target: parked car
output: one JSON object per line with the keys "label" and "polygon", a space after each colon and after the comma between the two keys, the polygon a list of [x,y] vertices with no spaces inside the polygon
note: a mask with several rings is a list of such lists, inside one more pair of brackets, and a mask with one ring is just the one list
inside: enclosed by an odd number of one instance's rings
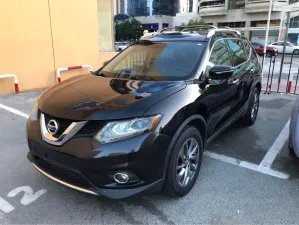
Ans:
{"label": "parked car", "polygon": [[299,158],[299,118],[299,97],[297,97],[295,102],[294,103],[291,115],[289,131],[289,142],[288,146],[289,146],[290,153],[298,158]]}
{"label": "parked car", "polygon": [[[299,46],[294,45],[293,43],[287,42],[286,44],[286,48],[285,53],[291,54],[293,53],[297,55],[298,53],[299,55]],[[278,51],[278,53],[283,53],[283,50],[284,42],[277,42],[273,43],[269,45],[268,46],[268,47],[272,47],[277,49]]]}
{"label": "parked car", "polygon": [[261,89],[261,68],[258,57],[248,41],[235,31],[227,29],[211,29],[208,33],[198,34],[191,32],[164,32],[137,42],[121,54],[117,55],[101,68],[91,74],[73,77],[47,90],[36,102],[27,123],[27,136],[29,148],[28,158],[35,168],[50,179],[74,189],[91,194],[104,196],[115,199],[120,199],[148,193],[162,191],[173,196],[180,197],[186,195],[193,187],[199,175],[205,145],[210,142],[234,122],[239,121],[247,126],[253,125],[257,117],[259,106],[259,97]]}
{"label": "parked car", "polygon": [[[251,43],[258,55],[263,55],[264,53],[264,45],[263,45],[259,43]],[[266,55],[267,57],[271,57],[277,55],[278,51],[277,49],[273,47],[267,46],[266,49]]]}
{"label": "parked car", "polygon": [[115,49],[116,51],[121,52],[122,51],[130,45],[130,43],[126,42],[115,42]]}

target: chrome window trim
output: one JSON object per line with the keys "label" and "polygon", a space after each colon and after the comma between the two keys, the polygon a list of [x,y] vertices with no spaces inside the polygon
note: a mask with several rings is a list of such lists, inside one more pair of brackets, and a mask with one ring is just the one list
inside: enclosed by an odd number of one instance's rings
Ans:
{"label": "chrome window trim", "polygon": [[[214,48],[215,43],[219,42],[217,41],[226,40],[242,40],[246,42],[246,44],[250,46],[250,53],[248,57],[246,51],[245,52],[245,53],[247,57],[247,60],[240,64],[236,66],[233,66],[231,67],[236,68],[248,62],[249,61],[250,61],[251,56],[252,52],[252,48],[248,42],[249,41],[239,38],[220,38],[222,39],[217,39],[213,44],[209,53],[208,62],[211,63],[210,61],[210,57],[212,52]],[[230,48],[228,44],[226,45],[228,49],[231,53],[232,53]],[[214,65],[213,62],[212,64]]]}
{"label": "chrome window trim", "polygon": [[41,112],[40,124],[42,139],[46,142],[53,145],[60,146],[62,145],[74,136],[88,121],[74,122],[72,122],[59,138],[57,138],[53,137],[51,133],[47,130],[45,119],[45,115],[42,113]]}

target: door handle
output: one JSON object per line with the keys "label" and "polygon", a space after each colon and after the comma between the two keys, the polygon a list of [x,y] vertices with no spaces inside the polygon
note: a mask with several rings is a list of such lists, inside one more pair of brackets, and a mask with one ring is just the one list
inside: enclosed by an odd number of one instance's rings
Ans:
{"label": "door handle", "polygon": [[236,79],[232,81],[232,84],[237,84],[235,85],[239,84],[239,79]]}

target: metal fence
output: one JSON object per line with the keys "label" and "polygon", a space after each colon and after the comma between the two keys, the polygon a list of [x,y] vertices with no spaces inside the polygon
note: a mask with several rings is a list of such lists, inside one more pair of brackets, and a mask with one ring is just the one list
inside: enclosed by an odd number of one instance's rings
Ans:
{"label": "metal fence", "polygon": [[[294,94],[299,94],[298,80],[299,70],[299,55],[294,53],[290,54],[284,54],[286,55],[279,54],[275,56],[265,57],[265,62],[263,68],[263,90],[267,93],[274,92]],[[282,58],[284,59],[282,64]]]}

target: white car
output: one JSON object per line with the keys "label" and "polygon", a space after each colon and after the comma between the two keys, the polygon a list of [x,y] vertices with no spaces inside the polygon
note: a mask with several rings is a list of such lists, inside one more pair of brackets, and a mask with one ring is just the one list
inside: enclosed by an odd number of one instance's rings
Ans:
{"label": "white car", "polygon": [[[285,53],[289,53],[290,54],[294,53],[295,54],[299,54],[299,46],[297,46],[289,42],[286,43],[286,48]],[[268,47],[272,47],[277,49],[278,51],[278,53],[283,53],[283,49],[284,43],[283,41],[279,41],[281,42],[276,42],[269,45],[268,46]]]}
{"label": "white car", "polygon": [[129,43],[127,42],[115,42],[115,50],[119,52],[123,51],[123,50],[129,46]]}

